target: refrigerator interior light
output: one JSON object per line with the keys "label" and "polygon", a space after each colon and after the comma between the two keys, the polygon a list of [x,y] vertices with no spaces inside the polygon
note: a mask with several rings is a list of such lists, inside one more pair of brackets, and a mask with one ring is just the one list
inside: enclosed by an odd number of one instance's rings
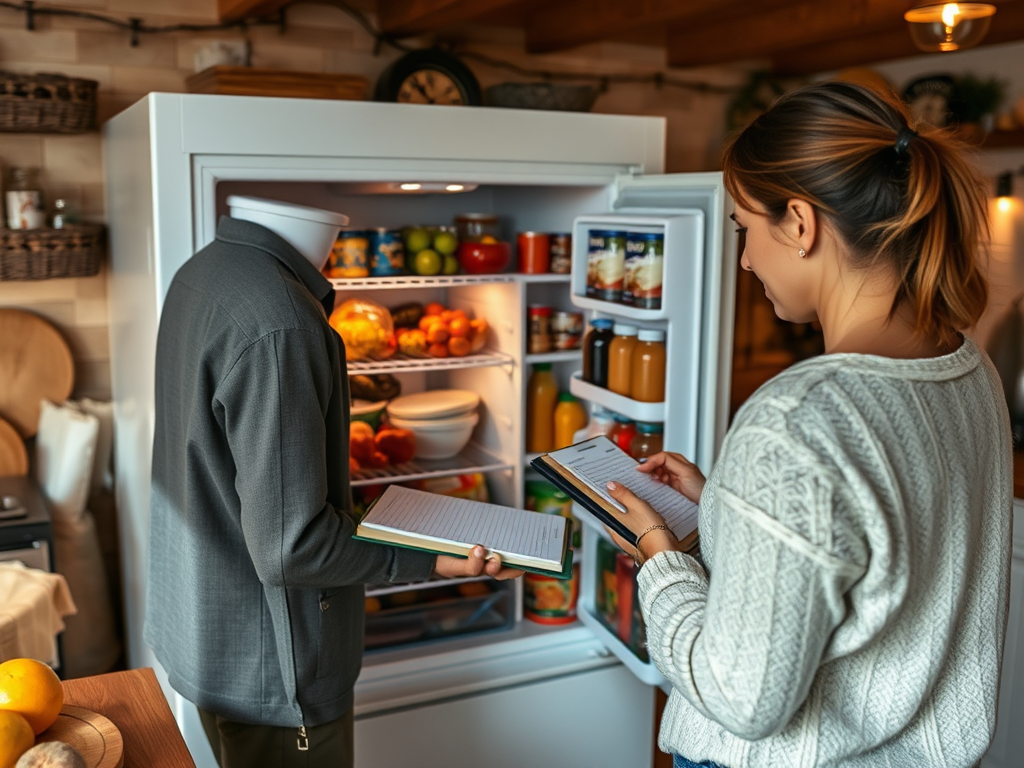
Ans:
{"label": "refrigerator interior light", "polygon": [[471,191],[476,189],[478,185],[467,183],[439,182],[405,182],[401,183],[396,183],[392,185],[393,190],[408,193],[435,193],[439,192],[454,193]]}

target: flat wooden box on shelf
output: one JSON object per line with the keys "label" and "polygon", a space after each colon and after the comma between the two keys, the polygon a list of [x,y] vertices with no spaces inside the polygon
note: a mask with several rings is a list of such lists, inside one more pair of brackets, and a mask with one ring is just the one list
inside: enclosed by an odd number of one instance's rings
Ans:
{"label": "flat wooden box on shelf", "polygon": [[191,76],[185,81],[189,93],[323,99],[362,100],[366,98],[368,78],[357,75],[296,72],[272,69],[232,66],[213,66]]}

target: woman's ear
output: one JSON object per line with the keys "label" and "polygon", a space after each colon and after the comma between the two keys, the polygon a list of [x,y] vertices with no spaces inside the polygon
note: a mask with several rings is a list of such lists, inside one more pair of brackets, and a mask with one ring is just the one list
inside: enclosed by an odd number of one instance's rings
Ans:
{"label": "woman's ear", "polygon": [[788,199],[786,214],[782,223],[782,228],[802,255],[810,255],[817,240],[819,224],[816,209],[808,201],[798,198]]}

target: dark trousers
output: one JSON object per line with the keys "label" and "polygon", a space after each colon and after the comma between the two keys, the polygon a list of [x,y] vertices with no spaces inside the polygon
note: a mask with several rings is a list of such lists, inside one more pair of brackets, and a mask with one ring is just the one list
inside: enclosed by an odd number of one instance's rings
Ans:
{"label": "dark trousers", "polygon": [[248,724],[234,722],[200,708],[199,713],[204,730],[220,768],[349,768],[354,767],[353,710],[334,721],[306,729],[308,750],[299,750],[299,728]]}

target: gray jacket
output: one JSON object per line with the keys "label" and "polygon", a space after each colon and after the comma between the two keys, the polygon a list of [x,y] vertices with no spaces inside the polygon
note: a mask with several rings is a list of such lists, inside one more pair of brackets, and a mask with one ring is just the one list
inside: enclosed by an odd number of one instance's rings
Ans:
{"label": "gray jacket", "polygon": [[330,284],[289,243],[256,224],[222,217],[215,241],[188,260],[172,281],[161,316],[157,347],[149,573],[145,633],[176,690],[200,707],[237,721],[283,726],[316,725],[342,716],[352,705],[352,689],[361,667],[365,583],[420,580],[429,576],[434,560],[432,555],[353,541],[348,463],[349,400],[343,345],[326,320],[334,299]]}

